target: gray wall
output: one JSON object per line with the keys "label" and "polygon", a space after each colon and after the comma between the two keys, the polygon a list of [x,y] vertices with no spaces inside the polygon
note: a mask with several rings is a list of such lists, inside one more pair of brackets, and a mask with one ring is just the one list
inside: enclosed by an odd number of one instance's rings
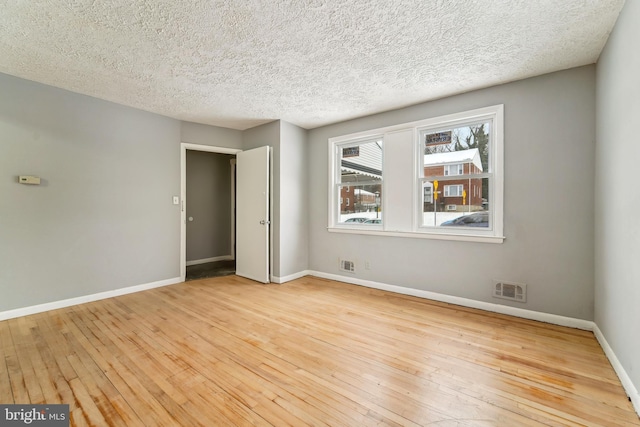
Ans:
{"label": "gray wall", "polygon": [[280,226],[279,230],[280,234],[279,272],[278,276],[283,277],[304,271],[308,268],[308,250],[309,246],[308,231],[308,192],[307,169],[308,165],[307,146],[307,131],[285,121],[280,121],[281,125],[279,195],[280,193]]}
{"label": "gray wall", "polygon": [[640,226],[637,217],[640,207],[637,172],[640,149],[638,126],[640,118],[640,53],[637,46],[640,39],[640,1],[627,1],[598,63],[597,70],[597,126],[595,219],[596,237],[595,278],[595,321],[634,384],[636,390],[640,390],[640,341],[638,333],[640,326],[640,248],[639,244]]}
{"label": "gray wall", "polygon": [[[320,128],[309,131],[309,269],[339,275],[338,258],[354,259],[361,267],[368,259],[372,270],[359,269],[356,278],[368,280],[588,320],[593,319],[594,280],[593,201],[595,138],[595,66],[586,66],[464,94],[406,108]],[[479,243],[328,233],[327,228],[327,140],[331,137],[503,103],[505,105],[505,200],[504,231],[507,240],[502,244]],[[491,298],[491,288],[496,279],[528,284],[528,301],[524,304]]]}
{"label": "gray wall", "polygon": [[181,122],[181,142],[188,143],[230,148],[243,149],[242,144],[243,132],[238,130],[211,126],[188,122]]}
{"label": "gray wall", "polygon": [[[178,121],[47,86],[0,74],[0,273],[0,311],[23,307],[179,277],[179,206],[172,204],[172,196],[179,195],[180,171],[179,155],[180,125]],[[43,184],[39,186],[18,185],[17,176],[26,174],[41,176]]]}
{"label": "gray wall", "polygon": [[186,260],[191,261],[223,256],[232,255],[231,238],[231,169],[230,160],[236,156],[206,152],[187,150],[186,163],[186,214],[187,218],[193,217],[193,221],[186,220]]}

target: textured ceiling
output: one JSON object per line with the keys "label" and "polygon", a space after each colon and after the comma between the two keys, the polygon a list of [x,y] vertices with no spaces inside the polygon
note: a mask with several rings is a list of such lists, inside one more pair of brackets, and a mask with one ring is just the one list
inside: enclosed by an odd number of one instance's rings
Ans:
{"label": "textured ceiling", "polygon": [[387,1],[365,0],[225,0],[0,0],[0,72],[183,120],[240,129],[279,119],[310,128],[523,78],[596,62],[625,0],[406,0]]}

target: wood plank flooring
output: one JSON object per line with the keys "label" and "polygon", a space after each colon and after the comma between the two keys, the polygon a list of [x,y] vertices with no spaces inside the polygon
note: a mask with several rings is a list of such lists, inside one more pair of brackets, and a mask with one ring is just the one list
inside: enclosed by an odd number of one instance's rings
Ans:
{"label": "wood plank flooring", "polygon": [[591,333],[310,277],[279,285],[261,285],[232,275],[184,283],[25,317],[0,322],[0,403],[70,403],[72,426],[379,426],[640,426],[640,422],[601,348]]}

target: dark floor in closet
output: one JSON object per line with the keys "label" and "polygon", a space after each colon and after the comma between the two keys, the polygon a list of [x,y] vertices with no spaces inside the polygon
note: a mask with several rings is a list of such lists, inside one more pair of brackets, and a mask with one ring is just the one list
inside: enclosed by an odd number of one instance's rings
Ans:
{"label": "dark floor in closet", "polygon": [[219,261],[202,264],[187,266],[186,271],[186,281],[222,276],[231,275],[235,274],[235,260],[222,260],[224,261]]}

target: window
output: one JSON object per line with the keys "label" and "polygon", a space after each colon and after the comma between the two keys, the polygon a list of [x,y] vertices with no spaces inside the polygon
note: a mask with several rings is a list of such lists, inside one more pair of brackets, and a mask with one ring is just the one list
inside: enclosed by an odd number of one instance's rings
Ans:
{"label": "window", "polygon": [[464,170],[462,162],[461,164],[445,165],[444,174],[445,176],[452,175],[462,175]]}
{"label": "window", "polygon": [[[427,232],[460,234],[467,233],[490,236],[502,237],[502,139],[502,107],[483,108],[486,114],[455,115],[455,119],[450,122],[435,120],[427,126],[418,129],[418,183],[421,187],[430,182],[435,188],[434,200],[430,201],[423,198],[418,216],[419,220],[419,228]],[[438,192],[437,186],[440,185],[442,192]]]}
{"label": "window", "polygon": [[446,185],[444,188],[444,196],[447,197],[461,197],[463,194],[463,185],[459,184],[457,185]]}
{"label": "window", "polygon": [[[338,232],[500,243],[503,238],[503,107],[500,105],[337,137],[329,139],[329,212],[328,231]],[[340,202],[340,197],[352,199],[350,205]]]}
{"label": "window", "polygon": [[423,182],[424,197],[424,201],[427,203],[433,203],[433,186],[430,182],[425,182],[424,184]]}
{"label": "window", "polygon": [[[383,152],[381,138],[373,138],[364,140],[348,141],[344,143],[335,145],[335,164],[340,166],[335,171],[335,181],[334,186],[336,193],[344,196],[344,203],[340,203],[335,212],[335,222],[339,224],[362,225],[381,224],[382,214],[381,204]],[[376,219],[379,221],[366,221],[371,219]]]}

